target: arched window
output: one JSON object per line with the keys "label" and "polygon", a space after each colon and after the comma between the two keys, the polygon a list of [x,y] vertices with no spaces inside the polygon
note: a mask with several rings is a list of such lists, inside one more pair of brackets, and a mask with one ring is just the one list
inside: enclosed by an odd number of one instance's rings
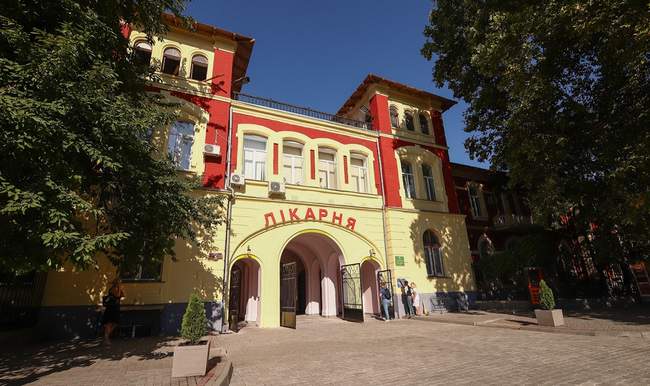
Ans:
{"label": "arched window", "polygon": [[425,114],[421,113],[419,113],[418,117],[420,125],[421,131],[424,134],[429,134],[429,130],[428,121]]}
{"label": "arched window", "polygon": [[264,137],[253,135],[245,135],[243,144],[244,152],[244,175],[246,179],[259,180],[265,180],[266,158],[266,145],[267,139]]}
{"label": "arched window", "polygon": [[357,192],[366,193],[368,189],[367,184],[368,177],[367,160],[364,155],[352,153],[350,158],[351,170],[351,178],[353,187]]}
{"label": "arched window", "polygon": [[428,276],[444,276],[444,270],[439,241],[435,234],[431,230],[426,230],[423,236],[423,240],[425,259],[426,268]]}
{"label": "arched window", "polygon": [[390,108],[390,116],[391,126],[394,127],[399,127],[399,116],[397,107],[395,105],[391,105]]}
{"label": "arched window", "polygon": [[336,165],[336,154],[335,150],[328,148],[319,148],[318,152],[319,164],[319,175],[320,185],[322,188],[335,189],[337,188]]}
{"label": "arched window", "polygon": [[134,48],[135,52],[135,58],[138,63],[147,65],[150,63],[152,51],[152,46],[148,42],[144,41],[140,41],[135,44]]}
{"label": "arched window", "polygon": [[207,77],[208,64],[208,60],[205,56],[201,55],[195,55],[192,57],[191,72],[190,70],[191,75],[191,79],[202,81],[204,81]]}
{"label": "arched window", "polygon": [[194,123],[185,121],[176,121],[171,127],[168,140],[168,154],[175,165],[179,169],[187,171],[190,170],[192,150],[194,139]]}
{"label": "arched window", "polygon": [[179,75],[179,72],[181,60],[181,54],[179,50],[175,48],[168,48],[164,50],[163,56],[162,67],[162,72],[166,74],[175,75]]}
{"label": "arched window", "polygon": [[304,176],[303,171],[303,154],[302,156],[303,146],[301,143],[293,141],[284,141],[283,146],[283,172],[286,183],[299,185],[302,184]]}
{"label": "arched window", "polygon": [[414,122],[414,116],[412,112],[408,111],[406,112],[405,113],[405,123],[407,130],[412,131],[416,130],[415,129]]}
{"label": "arched window", "polygon": [[412,199],[416,197],[415,191],[415,187],[413,171],[412,167],[410,163],[402,159],[401,163],[403,183],[405,191],[406,197]]}
{"label": "arched window", "polygon": [[432,168],[426,164],[422,164],[422,171],[427,199],[433,201],[436,199],[435,191],[434,176],[433,178]]}

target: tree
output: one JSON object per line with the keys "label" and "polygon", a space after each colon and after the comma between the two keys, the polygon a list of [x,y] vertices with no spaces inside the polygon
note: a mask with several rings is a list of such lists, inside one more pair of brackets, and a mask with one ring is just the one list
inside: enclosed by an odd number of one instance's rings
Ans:
{"label": "tree", "polygon": [[509,171],[512,184],[523,186],[528,191],[530,205],[537,216],[549,225],[557,222],[560,216],[570,213],[582,222],[582,232],[592,240],[599,256],[608,261],[640,256],[650,245],[650,140],[650,15],[647,2],[616,0],[527,1],[515,0],[473,1],[438,0],[434,2],[429,24],[424,31],[427,40],[421,52],[428,59],[435,59],[433,78],[439,87],[446,83],[457,97],[466,100],[469,106],[465,114],[466,131],[473,135],[464,143],[472,158],[490,161],[494,168]]}
{"label": "tree", "polygon": [[191,293],[188,304],[182,319],[181,330],[181,336],[191,344],[197,344],[200,340],[207,332],[208,319],[207,321],[205,306],[196,293]]}
{"label": "tree", "polygon": [[222,220],[220,198],[195,192],[196,180],[179,177],[171,161],[159,155],[164,153],[147,139],[152,130],[161,130],[175,120],[174,108],[146,93],[145,88],[153,69],[137,62],[127,39],[120,33],[123,22],[136,25],[152,38],[167,31],[160,17],[165,10],[180,15],[186,3],[182,0],[116,1],[30,1],[10,0],[4,2],[0,14],[0,214],[0,260],[3,269],[16,273],[55,269],[69,263],[76,268],[85,269],[96,266],[98,254],[104,254],[121,269],[174,254],[173,246],[177,238],[195,240],[200,232],[213,230]]}

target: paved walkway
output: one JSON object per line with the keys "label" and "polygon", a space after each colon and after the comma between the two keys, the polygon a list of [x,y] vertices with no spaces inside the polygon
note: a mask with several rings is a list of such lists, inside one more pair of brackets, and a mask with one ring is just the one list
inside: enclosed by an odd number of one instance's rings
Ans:
{"label": "paved walkway", "polygon": [[486,328],[411,320],[383,322],[373,320],[360,324],[316,317],[299,317],[297,330],[245,328],[238,333],[217,337],[217,344],[226,348],[235,368],[231,385],[340,384],[346,385],[387,384],[413,385],[424,384],[615,384],[650,384],[650,340],[603,336],[577,336],[493,328]]}
{"label": "paved walkway", "polygon": [[15,347],[2,347],[0,357],[0,385],[24,385],[99,386],[140,385],[144,386],[173,385],[189,386],[210,384],[224,368],[223,351],[213,344],[210,355],[209,373],[204,377],[171,378],[172,352],[177,340],[161,338],[140,338],[127,340],[115,340],[110,348],[103,346],[100,341],[78,341]]}

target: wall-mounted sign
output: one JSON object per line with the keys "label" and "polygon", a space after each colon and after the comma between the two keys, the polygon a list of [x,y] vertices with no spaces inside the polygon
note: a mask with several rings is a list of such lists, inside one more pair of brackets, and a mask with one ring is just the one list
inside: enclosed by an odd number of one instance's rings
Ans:
{"label": "wall-mounted sign", "polygon": [[284,223],[307,221],[314,221],[325,222],[344,227],[354,231],[356,219],[352,217],[347,217],[345,223],[343,220],[343,214],[335,211],[330,212],[324,208],[314,209],[310,207],[299,212],[297,208],[290,208],[286,210],[280,210],[276,213],[270,212],[264,214],[265,227],[273,226]]}
{"label": "wall-mounted sign", "polygon": [[208,259],[214,261],[215,261],[219,260],[223,258],[223,253],[221,252],[210,252],[208,255]]}
{"label": "wall-mounted sign", "polygon": [[398,266],[404,266],[404,256],[397,256],[396,254],[395,259],[395,265]]}

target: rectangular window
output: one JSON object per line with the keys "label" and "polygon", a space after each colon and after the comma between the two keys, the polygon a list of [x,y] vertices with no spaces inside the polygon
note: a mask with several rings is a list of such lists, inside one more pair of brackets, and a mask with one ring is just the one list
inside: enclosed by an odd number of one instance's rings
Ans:
{"label": "rectangular window", "polygon": [[366,193],[368,189],[367,188],[367,173],[366,159],[358,156],[351,156],[351,173],[352,185],[357,192]]}
{"label": "rectangular window", "polygon": [[468,191],[471,209],[473,217],[481,217],[482,215],[480,198],[478,188],[473,184],[468,185]]}
{"label": "rectangular window", "polygon": [[265,180],[266,156],[266,138],[252,135],[248,135],[244,137],[244,174],[246,179],[257,180]]}
{"label": "rectangular window", "polygon": [[138,281],[161,281],[162,265],[162,261],[149,259],[147,258],[142,260],[138,263],[135,263],[128,267],[124,267],[121,269],[120,276],[123,280]]}
{"label": "rectangular window", "polygon": [[181,170],[189,171],[191,164],[191,156],[194,139],[194,125],[192,122],[178,121],[171,126],[168,141],[168,155],[176,167]]}
{"label": "rectangular window", "polygon": [[286,183],[300,185],[303,181],[303,168],[302,145],[298,143],[289,142],[285,142],[283,146],[283,172]]}
{"label": "rectangular window", "polygon": [[434,180],[431,167],[429,165],[423,164],[422,167],[422,171],[424,180],[427,199],[433,201],[436,199],[435,190]]}
{"label": "rectangular window", "polygon": [[414,175],[410,164],[408,162],[402,161],[401,165],[402,167],[402,171],[403,183],[405,191],[406,197],[412,199],[416,197],[415,190]]}
{"label": "rectangular window", "polygon": [[335,189],[337,188],[336,179],[336,170],[335,153],[329,151],[325,151],[319,150],[318,156],[319,158],[319,175],[320,185],[322,188]]}

